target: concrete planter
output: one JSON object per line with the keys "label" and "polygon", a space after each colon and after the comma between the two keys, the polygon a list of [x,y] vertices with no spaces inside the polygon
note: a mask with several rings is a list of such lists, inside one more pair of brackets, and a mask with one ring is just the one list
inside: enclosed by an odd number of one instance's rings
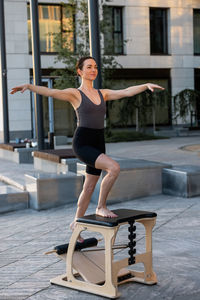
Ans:
{"label": "concrete planter", "polygon": [[40,172],[36,172],[32,174],[25,174],[26,180],[26,188],[29,193],[29,207],[37,210],[46,209],[66,204],[74,202],[75,204],[82,189],[83,181],[83,176],[79,175],[74,174],[76,173],[68,172],[65,174],[57,174]]}

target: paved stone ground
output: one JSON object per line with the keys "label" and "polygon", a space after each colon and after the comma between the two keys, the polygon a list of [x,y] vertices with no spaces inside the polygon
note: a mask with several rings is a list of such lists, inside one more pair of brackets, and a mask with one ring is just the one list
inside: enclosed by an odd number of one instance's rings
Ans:
{"label": "paved stone ground", "polygon": [[[78,299],[103,299],[101,297],[90,294],[84,293],[50,284],[48,280],[66,272],[63,261],[54,255],[44,255],[43,253],[53,248],[55,245],[62,244],[68,241],[70,237],[69,224],[72,220],[75,212],[75,206],[66,205],[66,206],[44,211],[37,212],[29,209],[5,214],[1,215],[0,220],[0,300],[20,300],[24,299],[37,300],[50,299],[55,300]],[[133,299],[142,300],[146,299],[151,300],[171,299],[176,300],[199,300],[200,294],[200,250],[200,236],[199,232],[200,218],[200,197],[188,199],[184,198],[173,197],[165,195],[158,195],[150,197],[113,205],[111,207],[112,209],[125,207],[125,208],[154,211],[158,213],[157,223],[154,229],[153,236],[153,247],[154,269],[158,277],[158,284],[153,286],[147,286],[135,283],[124,284],[119,289],[122,294],[121,299]],[[138,223],[137,228],[137,252],[140,253],[143,248],[144,239],[142,226]],[[118,242],[127,242],[127,228],[123,226],[118,235]],[[95,209],[94,204],[91,204],[87,213],[93,213]],[[118,253],[119,258],[126,254],[126,249],[122,252]]]}
{"label": "paved stone ground", "polygon": [[[26,299],[35,300],[98,299],[103,299],[101,297],[49,284],[49,280],[65,272],[65,265],[59,258],[54,255],[47,256],[42,254],[55,246],[69,241],[70,235],[69,225],[73,218],[76,208],[74,204],[39,212],[28,209],[0,215],[0,300],[21,300]],[[122,294],[121,299],[154,300],[200,300],[200,236],[199,232],[200,220],[200,197],[187,199],[162,195],[158,195],[109,206],[111,209],[124,208],[154,211],[158,214],[157,222],[153,234],[153,246],[154,268],[158,278],[158,285],[149,286],[133,283],[125,284],[118,289]],[[176,164],[187,164],[200,165],[200,159],[196,152],[184,151],[180,148],[186,145],[197,145],[199,138],[194,137],[188,138],[173,138],[166,140],[111,144],[107,145],[107,153],[114,155],[158,161]],[[144,240],[142,225],[137,225],[137,253],[142,252]],[[126,242],[128,229],[123,226],[118,235],[118,242]],[[89,214],[95,212],[95,207],[92,203],[88,210]],[[123,257],[127,250],[117,253],[117,257]],[[21,168],[30,168],[27,166],[21,166]]]}
{"label": "paved stone ground", "polygon": [[[198,145],[200,146],[200,136],[195,136],[193,137],[182,137],[159,140],[145,141],[138,142],[120,143],[114,144],[116,143],[107,144],[106,149],[108,154],[130,158],[151,160],[165,163],[169,163],[173,165],[189,164],[194,165],[200,165],[200,158],[197,146]],[[196,151],[188,151],[184,150],[184,146],[190,146],[192,145],[196,145]]]}

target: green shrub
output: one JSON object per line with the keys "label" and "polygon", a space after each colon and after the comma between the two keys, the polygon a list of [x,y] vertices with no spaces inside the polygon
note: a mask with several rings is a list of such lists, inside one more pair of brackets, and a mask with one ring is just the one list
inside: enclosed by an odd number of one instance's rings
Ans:
{"label": "green shrub", "polygon": [[147,140],[160,139],[167,138],[165,137],[160,137],[149,134],[127,130],[112,130],[114,131],[108,130],[110,131],[105,131],[105,139],[106,143],[120,142],[139,141]]}

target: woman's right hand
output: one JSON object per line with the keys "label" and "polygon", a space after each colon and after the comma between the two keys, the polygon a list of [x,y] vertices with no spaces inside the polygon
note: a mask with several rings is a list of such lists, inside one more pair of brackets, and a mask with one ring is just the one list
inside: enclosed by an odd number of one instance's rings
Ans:
{"label": "woman's right hand", "polygon": [[14,87],[12,88],[10,92],[10,94],[15,94],[17,92],[21,91],[21,93],[22,93],[28,89],[29,89],[29,84],[25,84],[20,86]]}

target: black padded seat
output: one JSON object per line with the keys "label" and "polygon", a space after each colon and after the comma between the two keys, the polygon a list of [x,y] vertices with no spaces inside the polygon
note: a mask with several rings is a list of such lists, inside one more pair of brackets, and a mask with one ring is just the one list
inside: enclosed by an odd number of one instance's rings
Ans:
{"label": "black padded seat", "polygon": [[118,217],[114,218],[112,218],[102,217],[95,214],[91,215],[88,215],[77,219],[77,222],[92,224],[100,226],[114,227],[121,223],[128,222],[132,222],[139,219],[150,218],[156,217],[157,215],[156,213],[152,212],[135,210],[123,209],[116,209],[118,210],[113,210],[111,211],[118,215]]}

